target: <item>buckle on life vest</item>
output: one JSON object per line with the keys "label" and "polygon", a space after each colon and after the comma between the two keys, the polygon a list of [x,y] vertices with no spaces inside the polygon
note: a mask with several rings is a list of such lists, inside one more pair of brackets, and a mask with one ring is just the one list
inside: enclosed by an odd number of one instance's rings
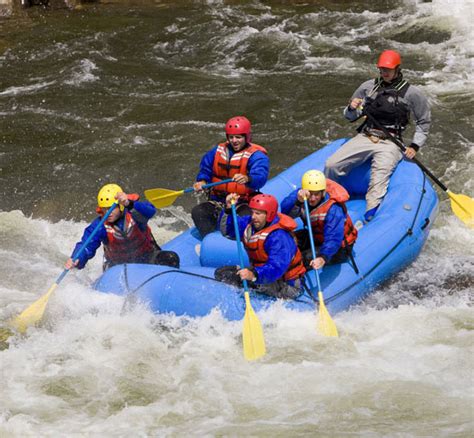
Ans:
{"label": "buckle on life vest", "polygon": [[[373,143],[377,143],[381,140],[385,140],[389,138],[389,135],[387,134],[383,131],[378,129],[366,127],[363,131],[363,132]],[[391,135],[392,136],[398,138],[397,132],[393,129],[387,128],[387,130]]]}
{"label": "buckle on life vest", "polygon": [[383,131],[377,129],[369,128],[364,129],[364,133],[372,142],[376,144],[377,143],[381,140],[383,140],[387,139],[387,137]]}

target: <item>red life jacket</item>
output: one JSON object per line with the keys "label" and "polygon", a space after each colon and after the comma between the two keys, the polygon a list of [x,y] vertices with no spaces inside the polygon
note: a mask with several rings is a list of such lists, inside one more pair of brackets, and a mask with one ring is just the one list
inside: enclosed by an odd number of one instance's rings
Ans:
{"label": "red life jacket", "polygon": [[[230,158],[228,148],[230,147],[228,143],[222,143],[218,145],[214,159],[212,173],[213,171],[212,183],[231,178],[238,174],[248,175],[248,162],[252,154],[258,151],[268,154],[266,149],[259,145],[252,143],[241,151],[237,152]],[[233,182],[213,187],[211,193],[216,196],[224,198],[228,193],[235,193],[239,194],[242,200],[248,200],[254,190],[243,184],[239,184]]]}
{"label": "red life jacket", "polygon": [[[250,260],[253,266],[263,266],[268,260],[268,255],[265,250],[264,246],[266,238],[275,230],[282,229],[288,232],[294,237],[293,232],[296,229],[297,225],[293,219],[286,215],[278,213],[279,221],[252,234],[252,227],[250,223],[246,228],[243,237],[243,242],[248,254]],[[283,277],[284,281],[294,280],[299,278],[305,274],[306,270],[303,264],[302,254],[297,246],[296,248],[296,252],[286,272]]]}
{"label": "red life jacket", "polygon": [[[337,204],[341,206],[346,216],[344,227],[344,237],[341,246],[345,247],[354,243],[358,233],[356,228],[354,227],[351,219],[347,212],[347,209],[345,203],[350,197],[346,189],[339,184],[327,178],[327,184],[326,191],[330,198],[319,205],[310,212],[310,216],[314,240],[317,245],[322,245],[324,238],[324,225],[327,213],[333,204]],[[304,209],[302,212],[304,216]]]}
{"label": "red life jacket", "polygon": [[107,234],[107,242],[104,246],[104,254],[107,262],[111,265],[126,263],[148,263],[154,255],[156,246],[150,227],[147,225],[144,231],[141,230],[129,212],[125,210],[125,231],[121,230],[117,227],[111,224],[106,223],[104,224]]}

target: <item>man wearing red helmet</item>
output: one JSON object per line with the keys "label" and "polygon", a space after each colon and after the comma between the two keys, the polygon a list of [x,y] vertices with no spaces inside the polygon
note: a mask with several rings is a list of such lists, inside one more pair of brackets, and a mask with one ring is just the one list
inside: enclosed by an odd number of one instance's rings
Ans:
{"label": "man wearing red helmet", "polygon": [[[244,279],[250,282],[257,291],[277,298],[294,299],[301,293],[302,280],[306,270],[303,264],[302,255],[295,242],[293,231],[296,229],[296,222],[288,216],[278,213],[278,202],[272,195],[264,194],[258,194],[250,200],[251,215],[238,217],[238,228],[251,264],[250,268],[239,268],[235,266],[225,266],[216,270],[215,279],[240,286]],[[222,233],[228,238],[235,239],[235,230],[231,213],[231,202],[239,198],[238,194],[229,194],[226,199],[226,207],[220,221]]]}
{"label": "man wearing red helmet", "polygon": [[[402,141],[402,134],[409,122],[410,114],[412,114],[415,122],[415,129],[412,141],[406,149],[405,156],[409,159],[414,158],[418,150],[426,141],[429,132],[431,120],[430,106],[427,99],[418,88],[408,83],[403,77],[401,70],[402,61],[399,53],[393,50],[385,50],[379,57],[377,65],[380,75],[377,79],[364,82],[354,93],[344,112],[345,117],[352,122],[367,114],[367,118],[358,129],[359,134],[346,143],[327,160],[325,171],[327,177],[334,180],[344,176],[349,173],[351,169],[368,160],[372,159],[371,172],[369,186],[366,196],[366,212],[364,217],[367,222],[372,219],[386,193],[390,177],[398,163],[403,157],[401,150],[387,137],[387,132],[393,136]],[[386,131],[381,130],[380,126],[384,127]]]}
{"label": "man wearing red helmet", "polygon": [[240,195],[237,211],[239,215],[251,214],[248,203],[251,198],[267,181],[269,172],[269,161],[266,150],[261,146],[251,143],[251,123],[245,116],[236,116],[228,120],[225,127],[227,141],[219,144],[205,154],[200,163],[200,169],[193,188],[197,192],[201,191],[204,184],[212,183],[227,179],[233,179],[231,183],[224,184],[213,187],[209,194],[209,200],[194,207],[191,214],[195,225],[203,237],[216,230],[219,215],[224,206],[226,195],[230,193],[236,193]]}

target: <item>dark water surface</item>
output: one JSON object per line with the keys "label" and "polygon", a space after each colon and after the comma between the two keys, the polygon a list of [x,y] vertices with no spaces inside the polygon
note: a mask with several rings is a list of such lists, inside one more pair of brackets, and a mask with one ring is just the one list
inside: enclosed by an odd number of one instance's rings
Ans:
{"label": "dark water surface", "polygon": [[[447,67],[451,57],[459,56],[459,48],[454,47],[452,30],[420,12],[416,6],[401,2],[360,2],[334,1],[292,2],[170,2],[85,5],[81,11],[32,9],[20,16],[1,20],[3,42],[6,48],[0,60],[1,74],[0,88],[2,145],[1,164],[2,210],[20,209],[26,214],[53,220],[91,218],[98,188],[105,182],[119,182],[130,192],[155,187],[183,188],[193,182],[201,155],[223,137],[223,122],[232,115],[245,114],[254,122],[254,141],[269,148],[273,175],[335,138],[352,135],[355,127],[347,123],[340,113],[356,86],[376,73],[374,64],[379,51],[391,46],[403,52],[406,76],[426,92],[433,103],[433,130],[421,159],[457,191],[462,190],[469,179],[467,163],[463,162],[472,140],[472,72],[462,70],[462,66]],[[460,162],[454,175],[443,175],[455,159]],[[182,200],[188,211],[195,201],[189,197]],[[453,79],[469,84],[451,89]]]}

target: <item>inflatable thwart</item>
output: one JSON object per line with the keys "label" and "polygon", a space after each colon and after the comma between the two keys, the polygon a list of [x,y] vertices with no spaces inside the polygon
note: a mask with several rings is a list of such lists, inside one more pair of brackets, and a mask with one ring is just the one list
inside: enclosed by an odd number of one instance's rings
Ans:
{"label": "inflatable thwart", "polygon": [[[360,300],[382,282],[388,279],[413,262],[421,250],[437,213],[438,201],[436,193],[424,174],[416,164],[403,160],[399,164],[391,178],[388,191],[374,219],[364,226],[362,222],[365,206],[365,196],[370,175],[370,161],[356,168],[340,182],[348,191],[352,198],[346,203],[351,218],[359,229],[359,235],[354,247],[354,258],[358,272],[350,262],[323,267],[320,276],[326,306],[332,314],[346,309]],[[216,308],[229,320],[243,319],[245,309],[244,290],[214,280],[215,268],[227,265],[239,265],[236,242],[225,238],[217,231],[207,236],[202,240],[194,227],[164,245],[163,249],[177,251],[181,260],[181,269],[157,265],[129,264],[115,266],[105,271],[95,284],[95,289],[101,292],[132,296],[148,304],[153,312],[198,317],[206,315]],[[260,191],[274,195],[280,203],[291,191],[300,186],[302,174],[310,169],[324,169],[324,162],[348,139],[340,139],[313,153],[269,181]],[[318,289],[314,272],[307,272],[306,277],[306,288],[297,299],[282,301],[285,307],[298,311],[315,311]],[[257,313],[273,304],[276,299],[251,291],[252,306]]]}

